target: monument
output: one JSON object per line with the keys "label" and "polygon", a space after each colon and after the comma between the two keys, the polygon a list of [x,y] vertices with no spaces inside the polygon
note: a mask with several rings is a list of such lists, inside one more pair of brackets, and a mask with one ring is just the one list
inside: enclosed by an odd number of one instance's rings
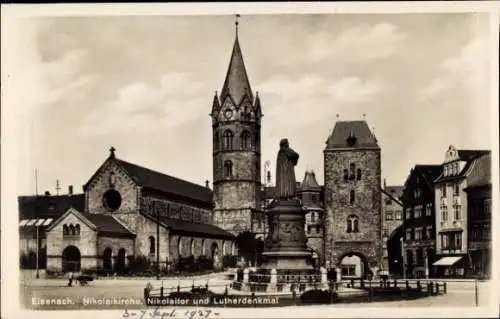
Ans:
{"label": "monument", "polygon": [[262,265],[255,270],[245,269],[233,284],[233,289],[249,292],[272,293],[282,293],[301,292],[313,289],[327,288],[327,274],[325,268],[321,268],[319,273],[312,265],[312,253],[307,248],[307,238],[305,232],[305,211],[296,195],[296,182],[294,170],[300,155],[290,148],[288,140],[283,138],[280,142],[280,147],[277,158],[276,173],[276,184],[273,202],[264,210],[268,220],[269,232],[265,242]]}
{"label": "monument", "polygon": [[312,270],[312,254],[307,248],[307,238],[305,232],[305,212],[302,207],[300,200],[296,196],[296,180],[294,170],[300,155],[290,148],[287,138],[280,141],[280,149],[277,156],[276,173],[276,183],[274,200],[266,210],[269,228],[269,234],[265,241],[265,246],[263,254],[265,261],[261,267],[266,269],[287,270]]}

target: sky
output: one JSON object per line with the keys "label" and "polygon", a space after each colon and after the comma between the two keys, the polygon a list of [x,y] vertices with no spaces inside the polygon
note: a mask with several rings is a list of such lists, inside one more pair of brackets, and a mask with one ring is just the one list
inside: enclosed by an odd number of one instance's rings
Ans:
{"label": "sky", "polygon": [[[252,90],[259,92],[264,116],[262,122],[262,169],[266,161],[270,161],[273,174],[280,138],[287,137],[292,148],[300,154],[295,176],[301,181],[306,170],[314,170],[319,183],[323,183],[323,153],[325,143],[337,120],[366,120],[378,139],[382,156],[382,175],[389,185],[402,185],[414,164],[440,164],[449,145],[462,149],[491,149],[490,128],[490,56],[491,46],[488,15],[479,13],[424,14],[323,14],[241,15],[239,26],[239,38]],[[78,192],[108,156],[110,146],[116,147],[116,157],[202,185],[207,180],[212,181],[211,109],[214,92],[220,91],[226,74],[235,34],[233,15],[215,16],[119,16],[28,18],[19,26],[16,71],[13,75],[18,84],[15,105],[19,121],[15,125],[23,146],[18,148],[18,195],[35,194],[35,168],[38,174],[38,191],[55,193],[56,180],[60,179],[61,193],[65,193],[69,184]]]}

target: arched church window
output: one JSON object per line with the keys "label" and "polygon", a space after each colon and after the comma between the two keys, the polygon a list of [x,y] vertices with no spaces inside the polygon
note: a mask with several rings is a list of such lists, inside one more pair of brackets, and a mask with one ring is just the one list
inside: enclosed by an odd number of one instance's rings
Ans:
{"label": "arched church window", "polygon": [[356,164],[352,163],[350,165],[350,179],[353,180],[355,179],[355,165]]}
{"label": "arched church window", "polygon": [[349,215],[347,219],[347,225],[346,232],[349,233],[355,233],[359,232],[359,224],[358,217],[355,215]]}
{"label": "arched church window", "polygon": [[353,204],[355,201],[355,192],[356,191],[352,190],[350,192],[350,204]]}
{"label": "arched church window", "polygon": [[80,226],[78,223],[75,227],[75,235],[79,236],[80,234]]}
{"label": "arched church window", "polygon": [[73,224],[70,224],[69,229],[69,235],[74,236],[75,234],[75,228]]}
{"label": "arched church window", "polygon": [[69,235],[69,229],[67,225],[65,223],[63,226],[63,236],[65,236]]}
{"label": "arched church window", "polygon": [[233,147],[233,138],[234,136],[232,132],[233,131],[227,130],[223,133],[223,145],[224,149],[232,149]]}
{"label": "arched church window", "polygon": [[224,163],[224,177],[227,178],[232,176],[232,162],[230,160],[226,160]]}
{"label": "arched church window", "polygon": [[251,146],[251,136],[249,132],[245,130],[241,134],[241,148],[245,150],[250,148]]}
{"label": "arched church window", "polygon": [[151,254],[155,254],[155,238],[152,236],[150,236],[149,239],[149,253]]}
{"label": "arched church window", "polygon": [[361,175],[362,177],[361,171],[362,170],[358,168],[357,171],[356,178],[357,180],[361,180]]}
{"label": "arched church window", "polygon": [[345,181],[347,181],[349,177],[348,170],[349,169],[344,169],[343,173],[343,177]]}
{"label": "arched church window", "polygon": [[195,253],[195,241],[192,237],[190,244],[190,255],[194,255]]}

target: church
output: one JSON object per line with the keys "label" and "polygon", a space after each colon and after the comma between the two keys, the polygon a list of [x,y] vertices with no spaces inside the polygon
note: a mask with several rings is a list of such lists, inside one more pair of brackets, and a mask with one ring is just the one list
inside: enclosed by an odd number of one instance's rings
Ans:
{"label": "church", "polygon": [[[263,240],[267,235],[266,207],[274,198],[270,172],[261,168],[261,121],[265,108],[258,94],[252,91],[239,41],[236,22],[236,35],[225,80],[221,91],[213,97],[210,115],[213,135],[213,190],[207,185],[198,185],[129,162],[119,158],[115,149],[111,148],[108,156],[83,187],[84,194],[70,194],[62,196],[19,196],[21,253],[26,255],[34,249],[46,253],[44,265],[48,271],[60,272],[79,271],[86,269],[124,269],[133,258],[144,256],[151,262],[165,268],[170,264],[174,265],[183,257],[208,257],[216,268],[223,267],[225,256],[244,256],[241,238],[247,236]],[[323,149],[324,159],[324,185],[318,185],[314,171],[307,171],[302,179],[297,182],[297,195],[307,213],[305,229],[308,239],[308,244],[317,264],[331,268],[344,264],[353,258],[359,259],[354,270],[343,271],[344,275],[360,276],[379,270],[382,264],[382,235],[381,150],[367,123],[363,121],[337,121]],[[255,253],[263,248],[258,245],[251,248]],[[265,175],[266,181],[262,182],[261,175]]]}

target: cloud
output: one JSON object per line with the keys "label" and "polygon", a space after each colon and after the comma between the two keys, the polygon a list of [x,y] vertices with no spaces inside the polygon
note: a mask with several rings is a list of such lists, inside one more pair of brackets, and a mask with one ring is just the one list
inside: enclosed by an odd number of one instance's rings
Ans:
{"label": "cloud", "polygon": [[81,130],[82,134],[101,135],[113,133],[134,131],[147,132],[153,132],[170,127],[186,123],[207,113],[202,111],[202,107],[208,107],[209,102],[203,89],[203,84],[195,80],[193,76],[187,73],[172,72],[164,75],[160,78],[157,85],[151,85],[144,82],[132,83],[118,90],[116,99],[107,102],[101,107],[94,109],[84,120]]}
{"label": "cloud", "polygon": [[74,102],[86,96],[91,88],[99,78],[100,75],[82,72],[84,65],[87,61],[88,57],[88,52],[84,50],[78,49],[66,53],[58,59],[47,62],[36,62],[21,69],[18,75],[18,81],[19,85],[18,90],[22,89],[18,102],[26,113],[35,112],[42,110],[48,106],[55,105],[62,102]]}
{"label": "cloud", "polygon": [[349,103],[365,103],[370,101],[382,90],[382,86],[380,82],[371,81],[373,82],[364,81],[356,77],[346,77],[332,84],[327,87],[327,91],[331,98],[335,100],[344,104]]}
{"label": "cloud", "polygon": [[324,60],[332,60],[338,63],[361,62],[370,62],[375,60],[387,58],[399,52],[401,46],[407,35],[400,31],[397,26],[387,23],[382,23],[374,25],[359,25],[355,27],[342,29],[342,32],[332,42],[332,36],[330,31],[322,31],[309,37],[308,56],[312,61],[317,62]]}
{"label": "cloud", "polygon": [[420,99],[434,99],[453,90],[455,94],[460,92],[473,93],[483,90],[479,89],[486,87],[489,79],[489,49],[488,38],[483,37],[475,39],[466,45],[453,56],[446,59],[441,63],[439,71],[442,73],[432,79],[429,84],[422,88],[419,93]]}
{"label": "cloud", "polygon": [[345,77],[335,80],[327,79],[317,74],[309,74],[298,77],[293,77],[282,75],[274,76],[262,84],[258,85],[263,99],[266,119],[276,128],[286,128],[289,124],[283,113],[291,114],[300,120],[301,125],[306,125],[335,116],[340,107],[348,106],[353,109],[357,106],[365,106],[376,98],[383,92],[384,88],[381,81],[377,80],[363,79],[351,76]]}

